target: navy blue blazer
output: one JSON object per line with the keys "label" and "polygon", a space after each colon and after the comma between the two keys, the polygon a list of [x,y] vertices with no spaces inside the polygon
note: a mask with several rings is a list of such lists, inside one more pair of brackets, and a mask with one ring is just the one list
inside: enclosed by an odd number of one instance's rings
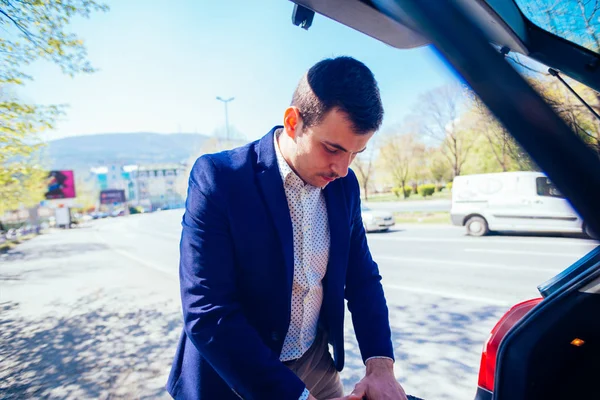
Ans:
{"label": "navy blue blazer", "polygon": [[[184,326],[166,388],[175,399],[258,399],[297,400],[305,388],[304,383],[278,360],[290,322],[293,273],[293,240],[291,219],[282,181],[277,163],[273,137],[276,127],[260,140],[230,151],[199,157],[191,171],[180,245],[180,283]],[[372,356],[393,357],[388,311],[378,269],[370,254],[361,218],[359,184],[353,172],[349,171],[348,175],[329,184],[324,190],[330,230],[330,256],[326,274],[323,281],[324,295],[319,323],[327,330],[330,343],[333,347],[335,366],[340,372],[344,364],[344,298],[347,299],[363,361]]]}

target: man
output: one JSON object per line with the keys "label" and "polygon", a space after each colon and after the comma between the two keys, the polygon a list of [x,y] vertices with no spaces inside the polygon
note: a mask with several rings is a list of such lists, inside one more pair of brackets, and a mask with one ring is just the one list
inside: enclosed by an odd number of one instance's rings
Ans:
{"label": "man", "polygon": [[[407,399],[393,372],[393,350],[386,303],[377,266],[370,255],[361,218],[358,181],[349,166],[357,154],[365,150],[369,140],[381,125],[383,110],[376,81],[368,68],[354,58],[340,57],[319,62],[302,78],[294,94],[291,106],[285,110],[282,127],[276,127],[260,140],[240,148],[199,158],[191,171],[181,243],[180,279],[184,327],[166,389],[177,399],[330,399],[344,396],[338,372],[344,366],[344,297],[348,301],[362,357],[366,365],[366,375],[347,399]],[[328,343],[333,346],[334,358],[329,354]]]}

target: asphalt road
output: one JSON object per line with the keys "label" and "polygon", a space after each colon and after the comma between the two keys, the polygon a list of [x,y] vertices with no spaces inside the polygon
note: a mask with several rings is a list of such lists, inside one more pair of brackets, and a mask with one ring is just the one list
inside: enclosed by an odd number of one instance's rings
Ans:
{"label": "asphalt road", "polygon": [[451,200],[442,199],[440,200],[426,200],[383,202],[365,202],[366,205],[374,210],[383,210],[393,212],[449,212],[451,208]]}
{"label": "asphalt road", "polygon": [[[181,210],[95,221],[90,226],[41,236],[0,257],[1,303],[0,308],[0,398],[167,398],[163,388],[180,331],[180,316],[177,271]],[[427,399],[472,399],[475,393],[481,348],[492,327],[511,304],[537,296],[536,286],[555,275],[594,247],[596,242],[577,238],[519,236],[465,237],[462,229],[446,226],[404,226],[387,233],[374,233],[367,236],[374,256],[380,266],[389,307],[396,357],[396,375],[408,393]],[[341,375],[348,392],[362,376],[364,370],[349,318],[347,318],[346,367]]]}

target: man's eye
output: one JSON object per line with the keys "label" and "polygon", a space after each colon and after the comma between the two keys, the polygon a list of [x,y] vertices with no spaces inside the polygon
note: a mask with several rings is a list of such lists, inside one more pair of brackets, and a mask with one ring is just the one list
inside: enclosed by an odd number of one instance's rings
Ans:
{"label": "man's eye", "polygon": [[325,146],[326,151],[332,154],[334,154],[338,152],[338,149],[330,148],[327,146]]}

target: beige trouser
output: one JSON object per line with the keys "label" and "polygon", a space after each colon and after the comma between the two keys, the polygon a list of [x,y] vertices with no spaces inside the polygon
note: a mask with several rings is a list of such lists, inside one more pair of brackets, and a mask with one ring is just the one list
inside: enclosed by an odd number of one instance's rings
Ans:
{"label": "beige trouser", "polygon": [[333,360],[329,352],[327,340],[327,335],[319,328],[319,332],[313,344],[305,354],[299,359],[283,363],[292,371],[304,382],[311,394],[318,400],[326,400],[343,396],[343,386],[341,382],[339,374],[334,365]]}

